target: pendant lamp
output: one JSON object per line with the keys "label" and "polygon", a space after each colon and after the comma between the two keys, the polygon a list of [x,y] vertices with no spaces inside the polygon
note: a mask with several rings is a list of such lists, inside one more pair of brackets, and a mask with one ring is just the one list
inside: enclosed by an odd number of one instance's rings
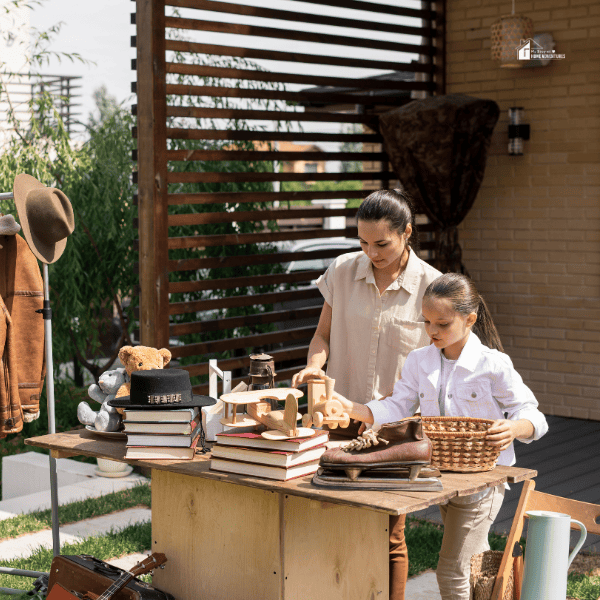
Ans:
{"label": "pendant lamp", "polygon": [[500,61],[500,67],[519,68],[527,66],[527,60],[519,60],[519,47],[533,37],[533,23],[530,18],[520,15],[515,15],[515,2],[513,0],[512,7],[512,14],[501,17],[491,25],[491,54],[492,60]]}

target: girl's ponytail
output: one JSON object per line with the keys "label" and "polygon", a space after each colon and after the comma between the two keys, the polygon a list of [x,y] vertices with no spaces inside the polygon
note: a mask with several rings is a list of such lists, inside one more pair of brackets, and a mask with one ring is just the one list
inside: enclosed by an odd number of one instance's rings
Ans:
{"label": "girl's ponytail", "polygon": [[473,331],[479,338],[483,344],[492,349],[495,349],[503,353],[504,351],[499,335],[488,308],[483,298],[479,294],[479,307],[477,311],[477,319],[473,327]]}
{"label": "girl's ponytail", "polygon": [[486,303],[475,287],[474,283],[465,275],[454,273],[446,273],[435,280],[428,286],[424,294],[423,302],[429,297],[442,298],[448,299],[451,303],[453,310],[465,316],[473,313],[477,313],[477,319],[473,327],[473,331],[478,337],[482,343],[490,348],[504,352],[500,338]]}

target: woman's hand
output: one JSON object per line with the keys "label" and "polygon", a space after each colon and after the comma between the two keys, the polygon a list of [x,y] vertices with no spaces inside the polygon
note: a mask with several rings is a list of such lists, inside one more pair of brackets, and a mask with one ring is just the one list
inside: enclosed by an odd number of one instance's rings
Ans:
{"label": "woman's hand", "polygon": [[499,450],[502,451],[509,447],[517,435],[518,432],[516,427],[517,421],[513,421],[504,419],[500,419],[494,421],[490,428],[487,431],[486,439],[491,445],[499,447]]}
{"label": "woman's hand", "polygon": [[308,366],[293,376],[291,384],[293,388],[297,388],[301,384],[305,383],[310,380],[317,379],[322,379],[326,376],[325,372],[321,369],[317,367],[312,367]]}

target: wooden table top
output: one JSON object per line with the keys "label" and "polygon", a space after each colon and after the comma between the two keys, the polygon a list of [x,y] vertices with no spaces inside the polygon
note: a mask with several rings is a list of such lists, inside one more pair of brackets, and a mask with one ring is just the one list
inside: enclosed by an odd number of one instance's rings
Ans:
{"label": "wooden table top", "polygon": [[50,450],[55,459],[80,455],[103,458],[194,477],[199,477],[281,493],[304,497],[318,501],[351,506],[397,515],[414,512],[446,501],[455,496],[465,496],[506,482],[513,483],[535,478],[538,471],[514,467],[498,466],[490,471],[478,473],[442,472],[443,491],[430,492],[335,490],[317,487],[311,484],[312,475],[284,482],[262,479],[256,477],[218,472],[209,470],[211,454],[197,454],[193,460],[124,460],[126,448],[124,439],[108,439],[83,429],[26,439],[25,444]]}

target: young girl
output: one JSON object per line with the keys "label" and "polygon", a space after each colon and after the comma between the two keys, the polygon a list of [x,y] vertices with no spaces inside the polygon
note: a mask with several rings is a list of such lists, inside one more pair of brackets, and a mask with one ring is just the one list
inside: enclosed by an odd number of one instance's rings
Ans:
{"label": "young girl", "polygon": [[[308,349],[307,367],[295,375],[292,381],[294,387],[313,378],[324,375],[322,368],[327,361],[327,375],[336,380],[337,391],[353,402],[364,404],[391,394],[395,382],[400,378],[404,362],[412,350],[428,345],[429,341],[420,317],[422,300],[425,288],[442,274],[419,258],[415,214],[410,197],[402,189],[373,191],[361,204],[356,215],[361,251],[338,256],[316,283],[324,298],[324,303],[317,329]],[[403,600],[408,570],[408,558],[404,535],[405,515],[390,516],[389,526],[390,570],[390,600]],[[358,428],[351,424],[348,430],[355,436]]]}
{"label": "young girl", "polygon": [[[548,429],[544,415],[538,409],[536,399],[515,370],[509,357],[504,353],[498,334],[485,303],[470,279],[460,274],[449,273],[439,277],[428,286],[423,297],[422,312],[431,345],[411,352],[390,397],[362,405],[340,398],[352,417],[368,423],[377,431],[382,425],[413,415],[420,405],[422,416],[465,416],[495,419],[487,434],[487,440],[501,450],[497,465],[513,465],[516,461],[512,442],[515,438],[527,443],[539,439]],[[443,600],[469,600],[470,556],[489,549],[488,536],[489,530],[501,507],[505,490],[503,485],[466,497],[456,497],[440,508],[445,529],[436,575]]]}

